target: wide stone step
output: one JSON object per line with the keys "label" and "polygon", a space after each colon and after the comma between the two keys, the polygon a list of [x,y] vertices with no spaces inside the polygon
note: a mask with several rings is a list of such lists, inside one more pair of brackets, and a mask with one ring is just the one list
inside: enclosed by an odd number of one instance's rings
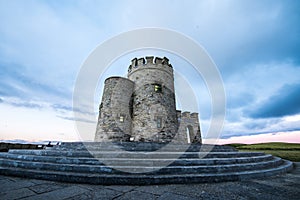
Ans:
{"label": "wide stone step", "polygon": [[246,157],[259,156],[264,155],[264,153],[256,152],[128,152],[124,151],[120,152],[113,152],[109,151],[105,152],[101,152],[97,151],[91,152],[83,150],[81,151],[69,151],[47,150],[9,150],[9,153],[13,154],[26,155],[52,156],[80,157],[99,158],[141,158],[145,159],[156,158],[165,159],[188,158],[229,158]]}
{"label": "wide stone step", "polygon": [[230,146],[220,145],[198,144],[172,144],[152,143],[144,142],[134,143],[130,142],[114,143],[84,142],[86,143],[78,142],[70,142],[72,143],[65,142],[67,143],[63,143],[60,145],[52,147],[55,149],[66,150],[85,150],[87,149],[95,151],[99,150],[103,151],[114,151],[120,149],[128,151],[155,151],[161,149],[166,149],[169,151],[200,151],[198,150],[205,151],[224,152],[233,151],[237,151],[236,149]]}
{"label": "wide stone step", "polygon": [[128,172],[131,173],[145,173],[149,172],[153,174],[186,174],[209,173],[213,173],[236,172],[241,171],[262,169],[275,167],[281,164],[282,160],[276,157],[273,159],[268,161],[253,163],[230,164],[228,165],[210,165],[180,166],[151,165],[129,166],[124,166],[120,165],[114,166],[92,165],[65,164],[41,162],[24,161],[7,159],[0,159],[0,166],[13,167],[23,168],[28,169],[34,169],[56,171],[76,172],[83,173],[91,173],[114,174],[120,174]]}
{"label": "wide stone step", "polygon": [[190,183],[213,182],[230,181],[245,180],[250,178],[267,177],[278,174],[285,173],[293,168],[292,162],[284,160],[279,166],[274,167],[266,169],[254,170],[250,170],[238,172],[216,173],[183,174],[153,175],[130,174],[122,175],[112,174],[90,173],[78,173],[70,172],[54,171],[31,169],[27,169],[15,167],[0,166],[0,174],[34,178],[47,180],[68,182],[77,183],[102,184],[111,185],[117,184],[118,185],[141,185],[179,183]]}
{"label": "wide stone step", "polygon": [[246,152],[195,152],[91,152],[92,156],[98,159],[101,158],[121,158],[136,159],[140,158],[141,159],[184,159],[193,158],[197,159],[202,158],[233,158],[248,157],[264,155],[264,153],[256,152],[255,153],[251,152],[252,153]]}
{"label": "wide stone step", "polygon": [[26,155],[13,154],[11,153],[0,153],[0,158],[5,158],[9,159],[29,161],[40,162],[45,162],[63,164],[67,164],[90,165],[104,165],[102,164],[129,166],[135,165],[150,166],[161,166],[168,165],[177,166],[210,165],[221,165],[239,163],[249,163],[267,161],[273,159],[272,155],[264,155],[248,157],[226,158],[207,158],[203,159],[189,158],[183,158],[175,160],[171,159],[146,159],[142,158],[138,159],[118,158],[104,158],[100,159],[81,157],[75,158],[77,157],[69,157],[57,156],[59,157],[51,156]]}
{"label": "wide stone step", "polygon": [[[208,152],[236,152],[236,150],[230,148],[224,147],[214,147],[216,146],[208,147],[192,147],[174,147],[176,146],[167,147],[159,149],[155,149],[149,148],[150,149],[144,148],[131,148],[127,147],[125,148],[121,146],[114,146],[102,147],[104,146],[99,147],[92,145],[94,146],[86,146],[82,148],[77,149],[75,150],[80,150],[99,151],[121,151],[119,150],[128,151],[143,151],[147,152],[160,151],[182,152],[182,151],[193,152],[197,152],[201,151]],[[57,148],[57,149],[66,150],[70,150],[67,148],[59,147],[61,148]]]}
{"label": "wide stone step", "polygon": [[84,157],[93,158],[93,156],[90,152],[85,150],[79,151],[73,151],[61,150],[63,151],[57,150],[19,150],[11,149],[7,152],[11,154],[24,155],[28,155],[45,156],[55,156],[76,157]]}

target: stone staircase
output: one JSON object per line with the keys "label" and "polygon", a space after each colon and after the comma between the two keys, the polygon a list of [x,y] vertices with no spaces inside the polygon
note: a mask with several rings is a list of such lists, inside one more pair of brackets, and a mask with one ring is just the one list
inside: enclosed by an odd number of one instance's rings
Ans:
{"label": "stone staircase", "polygon": [[62,143],[62,145],[43,150],[12,150],[0,153],[0,174],[57,181],[111,185],[115,184],[122,185],[138,185],[180,183],[217,182],[224,181],[234,181],[260,177],[265,177],[285,173],[293,168],[292,162],[258,152],[237,152],[234,148],[226,146],[198,145],[184,145],[148,143]]}

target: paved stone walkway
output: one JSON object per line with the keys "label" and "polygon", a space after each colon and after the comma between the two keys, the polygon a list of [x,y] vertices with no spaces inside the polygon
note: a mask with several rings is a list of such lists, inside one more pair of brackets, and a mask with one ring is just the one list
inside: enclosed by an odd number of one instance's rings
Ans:
{"label": "paved stone walkway", "polygon": [[118,200],[133,199],[142,200],[147,199],[170,200],[201,199],[268,199],[272,200],[281,199],[300,199],[300,162],[297,163],[295,163],[295,169],[291,172],[284,175],[271,177],[266,179],[256,179],[247,181],[218,183],[200,184],[185,184],[163,185],[141,186],[108,186],[81,184],[73,184],[31,179],[26,179],[14,177],[0,176],[0,200],[15,199],[53,199],[57,200],[62,199],[114,199]]}

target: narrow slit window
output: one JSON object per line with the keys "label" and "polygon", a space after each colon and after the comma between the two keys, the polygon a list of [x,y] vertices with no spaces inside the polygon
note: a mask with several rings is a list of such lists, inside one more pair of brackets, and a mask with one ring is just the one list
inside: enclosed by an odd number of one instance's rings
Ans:
{"label": "narrow slit window", "polygon": [[120,115],[119,120],[120,122],[124,122],[125,118],[124,115]]}
{"label": "narrow slit window", "polygon": [[156,120],[157,126],[157,128],[161,128],[162,126],[162,118],[161,117],[157,117],[157,122]]}
{"label": "narrow slit window", "polygon": [[162,86],[159,84],[155,84],[154,87],[154,91],[157,92],[162,92]]}

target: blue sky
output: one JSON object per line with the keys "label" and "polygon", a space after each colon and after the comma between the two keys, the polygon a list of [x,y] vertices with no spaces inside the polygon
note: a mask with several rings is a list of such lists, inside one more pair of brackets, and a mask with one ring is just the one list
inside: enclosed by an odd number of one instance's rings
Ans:
{"label": "blue sky", "polygon": [[[74,126],[72,108],[72,94],[77,75],[83,62],[94,48],[106,40],[123,32],[139,28],[154,27],[171,29],[191,37],[205,48],[219,69],[223,80],[227,99],[226,118],[221,138],[226,139],[239,136],[244,136],[282,132],[299,136],[300,123],[300,6],[298,1],[187,1],[94,1],[90,0],[70,1],[36,1],[0,0],[0,139],[51,140],[77,140],[79,137]],[[210,117],[210,98],[200,77],[194,76],[192,71],[187,71],[185,75],[192,88],[202,88],[204,92],[197,95],[203,133],[208,128]],[[110,67],[105,76],[125,74],[131,58],[142,56],[144,52],[134,52],[119,59]],[[167,54],[177,73],[183,73],[188,64],[173,55]],[[103,76],[95,93],[95,111],[100,100]],[[145,52],[160,56],[165,56],[164,52],[158,51]],[[193,111],[193,107],[182,107],[182,109]],[[78,119],[86,123],[92,123],[84,119]],[[77,108],[74,112],[85,112]],[[84,113],[88,115],[95,115],[95,113]]]}

